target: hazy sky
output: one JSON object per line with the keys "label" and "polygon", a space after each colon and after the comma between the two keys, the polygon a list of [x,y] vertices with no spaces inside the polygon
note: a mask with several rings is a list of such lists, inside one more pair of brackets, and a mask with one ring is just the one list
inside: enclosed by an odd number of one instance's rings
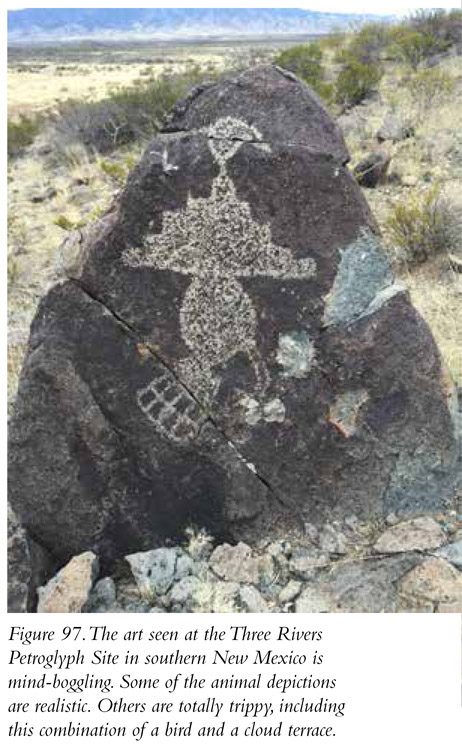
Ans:
{"label": "hazy sky", "polygon": [[[441,7],[442,8],[460,8],[462,0],[425,0],[400,0],[382,0],[368,3],[363,0],[314,0],[307,0],[307,2],[298,2],[290,3],[290,7],[295,7],[328,12],[359,12],[379,14],[388,14],[407,11],[413,9]],[[266,2],[251,2],[247,3],[238,3],[233,7],[285,7],[281,4]],[[127,7],[125,3],[97,3],[91,4],[83,2],[75,7],[122,7]],[[25,7],[41,7],[39,3],[31,3],[25,6],[20,2],[8,2],[7,7],[13,9],[17,9]],[[226,4],[214,2],[197,3],[201,7],[230,7]],[[145,6],[141,3],[135,3],[137,7],[165,7],[165,3],[158,3]],[[176,7],[197,7],[195,3],[183,2]],[[62,3],[50,3],[48,7],[62,7]],[[168,3],[166,7],[175,7]]]}

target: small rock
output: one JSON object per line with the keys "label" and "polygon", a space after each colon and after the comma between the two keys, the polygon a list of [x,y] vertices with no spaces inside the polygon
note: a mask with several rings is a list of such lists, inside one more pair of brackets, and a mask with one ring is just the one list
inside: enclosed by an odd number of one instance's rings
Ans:
{"label": "small rock", "polygon": [[149,613],[153,613],[162,614],[166,613],[165,609],[162,609],[164,608],[153,606],[149,611]]}
{"label": "small rock", "polygon": [[455,569],[451,564],[440,558],[429,558],[403,576],[398,585],[398,591],[402,605],[405,609],[408,603],[415,605],[430,603],[434,605],[447,604],[462,606],[462,574]]}
{"label": "small rock", "polygon": [[401,178],[401,183],[403,186],[410,187],[415,187],[418,183],[418,179],[416,176],[412,175],[403,175]]}
{"label": "small rock", "polygon": [[420,517],[403,522],[388,529],[379,537],[373,547],[375,552],[384,554],[405,552],[408,551],[421,551],[433,549],[440,547],[446,540],[446,536],[436,521],[429,517]]}
{"label": "small rock", "polygon": [[384,181],[391,158],[389,155],[381,152],[373,152],[360,161],[354,168],[353,172],[357,182],[362,186],[371,188],[375,187],[380,183]]}
{"label": "small rock", "polygon": [[449,562],[457,568],[462,571],[462,537],[460,539],[454,542],[439,549],[437,556],[442,558]]}
{"label": "small rock", "polygon": [[131,601],[124,605],[120,612],[127,613],[148,613],[151,609],[149,603],[145,601]]}
{"label": "small rock", "polygon": [[191,576],[187,576],[176,582],[170,591],[169,595],[170,603],[175,613],[175,608],[183,608],[187,607],[190,611],[194,603],[196,590],[199,584],[199,580],[195,577]]}
{"label": "small rock", "polygon": [[323,592],[311,586],[304,590],[296,602],[296,613],[308,614],[333,612],[331,608],[332,603],[328,596],[325,596]]}
{"label": "small rock", "polygon": [[44,587],[38,589],[39,599],[37,613],[80,613],[87,603],[94,580],[98,574],[99,566],[98,559],[93,552],[85,552],[71,559]]}
{"label": "small rock", "polygon": [[319,537],[319,543],[320,549],[326,553],[337,555],[343,555],[347,553],[348,547],[348,541],[344,534],[335,529],[333,525],[326,524],[323,529]]}
{"label": "small rock", "polygon": [[57,195],[57,191],[53,187],[49,187],[43,191],[38,193],[33,194],[29,200],[33,203],[40,203],[53,198]]}
{"label": "small rock", "polygon": [[290,603],[300,594],[303,584],[299,581],[291,579],[280,592],[278,596],[279,602],[282,604]]}
{"label": "small rock", "polygon": [[249,613],[269,613],[269,606],[258,590],[253,585],[245,585],[241,587],[240,586],[239,595],[242,606],[245,611]]}
{"label": "small rock", "polygon": [[309,523],[305,523],[304,527],[305,533],[314,544],[317,540],[319,535],[318,529],[313,524]]}
{"label": "small rock", "polygon": [[462,257],[458,255],[452,254],[448,254],[448,259],[452,269],[453,269],[455,273],[462,273]]}
{"label": "small rock", "polygon": [[210,558],[210,566],[214,573],[224,581],[232,581],[244,584],[252,584],[257,585],[260,583],[269,584],[274,576],[274,565],[271,556],[267,554],[261,557],[254,555],[251,548],[247,545],[241,542],[234,546],[224,544],[215,548]]}
{"label": "small rock", "polygon": [[166,593],[174,583],[177,558],[177,552],[175,548],[160,548],[154,550],[132,554],[125,557],[129,564],[141,595],[145,598],[150,599]]}
{"label": "small rock", "polygon": [[305,581],[310,581],[314,579],[318,570],[329,565],[329,557],[325,554],[319,554],[315,556],[307,556],[297,557],[291,560],[290,565],[290,571],[297,577]]}
{"label": "small rock", "polygon": [[391,527],[399,523],[400,520],[398,516],[394,513],[389,513],[386,518],[385,521],[387,525],[387,526]]}
{"label": "small rock", "polygon": [[346,517],[344,521],[345,528],[353,533],[357,533],[359,528],[359,521],[357,516],[355,515],[351,515],[347,517]]}
{"label": "small rock", "polygon": [[383,142],[387,140],[390,140],[395,143],[411,137],[414,135],[414,128],[409,121],[394,114],[388,113],[376,135],[378,141]]}
{"label": "small rock", "polygon": [[185,577],[195,574],[195,563],[188,554],[182,553],[178,556],[176,563],[175,576],[175,580],[180,580]]}
{"label": "small rock", "polygon": [[292,544],[288,541],[275,541],[267,546],[265,550],[271,556],[278,559],[282,556],[289,558],[292,553]]}
{"label": "small rock", "polygon": [[195,592],[196,608],[196,612],[209,613],[234,613],[239,612],[239,603],[240,599],[239,594],[240,588],[238,584],[234,582],[214,582],[206,581],[197,585]]}
{"label": "small rock", "polygon": [[306,585],[296,603],[296,613],[347,612],[368,613],[395,612],[397,599],[396,582],[419,561],[417,554],[403,554],[387,558],[379,558],[367,560],[350,560],[337,563],[327,570],[321,570],[314,581]]}
{"label": "small rock", "polygon": [[89,601],[89,608],[94,612],[103,612],[115,605],[116,601],[116,587],[114,581],[111,577],[106,577],[97,581],[90,594]]}

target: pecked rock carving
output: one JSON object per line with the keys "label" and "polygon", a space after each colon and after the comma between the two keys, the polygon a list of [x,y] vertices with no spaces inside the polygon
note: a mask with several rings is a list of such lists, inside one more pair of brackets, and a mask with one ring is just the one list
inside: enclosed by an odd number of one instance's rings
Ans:
{"label": "pecked rock carving", "polygon": [[10,504],[24,528],[59,564],[88,549],[105,561],[148,549],[180,536],[188,525],[202,526],[219,539],[251,542],[350,514],[373,518],[394,511],[427,511],[451,500],[457,472],[457,445],[453,419],[454,399],[431,333],[412,306],[406,289],[394,282],[367,204],[345,165],[348,155],[340,132],[309,87],[273,66],[261,66],[202,90],[174,110],[163,132],[151,144],[106,215],[73,247],[65,278],[44,296],[34,321],[10,430]]}
{"label": "pecked rock carving", "polygon": [[[227,163],[237,152],[244,141],[260,147],[261,135],[255,128],[238,119],[227,117],[218,120],[206,130],[210,149],[220,170],[213,182],[210,197],[193,199],[189,195],[185,209],[164,214],[161,234],[149,233],[145,236],[143,248],[129,248],[124,254],[124,261],[130,266],[170,270],[192,277],[179,311],[181,335],[194,357],[178,363],[181,377],[204,404],[208,403],[218,384],[213,378],[213,367],[225,362],[239,352],[246,353],[254,365],[258,389],[264,394],[268,384],[268,373],[256,347],[257,312],[239,280],[259,276],[280,279],[308,279],[315,274],[316,262],[310,257],[296,260],[289,249],[272,242],[270,225],[257,223],[253,218],[249,204],[238,197],[232,180],[227,172]],[[201,360],[200,373],[194,362]]]}

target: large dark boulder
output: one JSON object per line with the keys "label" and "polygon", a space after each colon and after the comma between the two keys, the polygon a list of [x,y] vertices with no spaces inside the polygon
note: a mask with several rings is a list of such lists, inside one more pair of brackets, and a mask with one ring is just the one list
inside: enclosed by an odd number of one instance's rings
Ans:
{"label": "large dark boulder", "polygon": [[7,512],[7,611],[17,613],[25,613],[35,610],[37,599],[37,592],[40,585],[53,574],[55,567],[52,559],[45,549],[33,540],[19,521],[13,510],[8,504]]}
{"label": "large dark boulder", "polygon": [[456,451],[450,387],[443,375],[439,353],[427,327],[411,305],[407,291],[395,283],[379,245],[376,226],[361,192],[345,166],[348,156],[343,139],[317,97],[302,82],[269,65],[195,92],[176,108],[163,134],[153,141],[109,212],[81,239],[77,236],[63,251],[67,277],[43,299],[31,329],[29,347],[10,430],[10,499],[25,526],[61,561],[90,548],[104,559],[153,547],[159,540],[180,535],[188,524],[204,526],[219,538],[253,541],[265,533],[279,533],[346,513],[375,516],[394,511],[436,508],[449,494]]}

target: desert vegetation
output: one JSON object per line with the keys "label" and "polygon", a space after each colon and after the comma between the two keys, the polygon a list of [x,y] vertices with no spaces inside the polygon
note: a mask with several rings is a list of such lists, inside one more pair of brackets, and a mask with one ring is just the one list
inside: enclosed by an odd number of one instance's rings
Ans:
{"label": "desert vegetation", "polygon": [[391,158],[386,177],[374,188],[365,188],[365,194],[377,219],[396,271],[409,285],[415,303],[431,327],[455,379],[462,385],[461,278],[452,259],[462,250],[459,218],[461,214],[462,146],[459,121],[462,104],[462,11],[419,13],[397,25],[373,24],[294,45],[287,43],[181,46],[119,45],[115,47],[81,44],[58,48],[12,49],[9,56],[9,103],[8,142],[9,222],[8,273],[10,318],[9,387],[13,398],[30,325],[39,298],[56,276],[54,253],[69,231],[81,231],[109,206],[114,192],[122,187],[127,175],[172,105],[194,86],[233,70],[271,61],[303,78],[319,94],[344,131],[353,167],[370,152],[381,151]]}

